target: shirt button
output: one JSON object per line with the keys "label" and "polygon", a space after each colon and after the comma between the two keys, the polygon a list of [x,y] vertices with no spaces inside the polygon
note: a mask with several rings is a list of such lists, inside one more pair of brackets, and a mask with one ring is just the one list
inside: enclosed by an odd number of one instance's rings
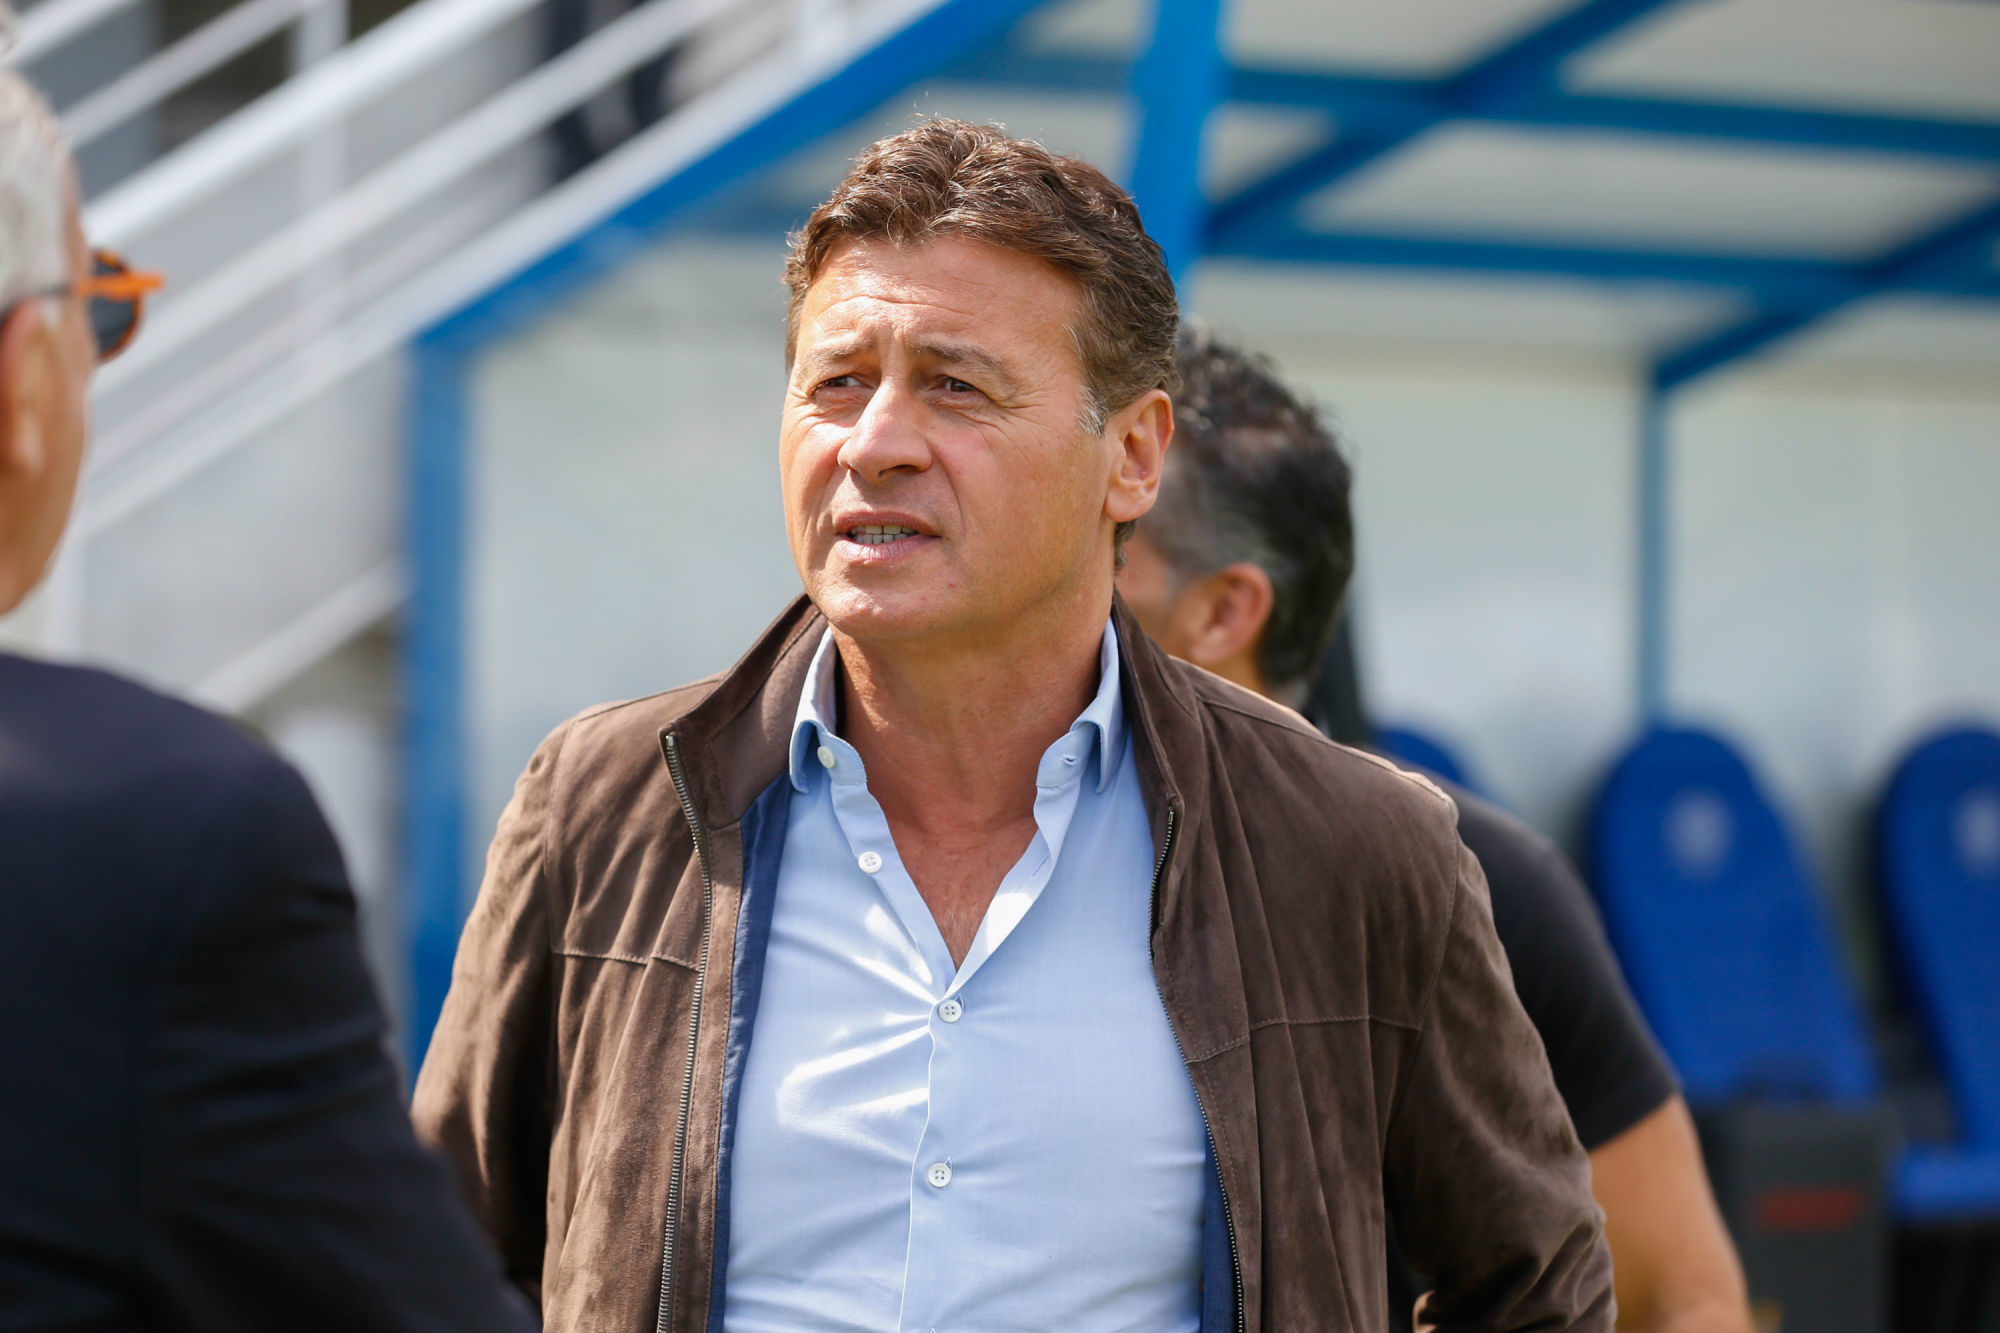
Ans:
{"label": "shirt button", "polygon": [[833,769],[836,764],[836,756],[829,746],[820,745],[815,753],[820,764],[827,769]]}
{"label": "shirt button", "polygon": [[935,1188],[942,1189],[950,1183],[952,1176],[952,1168],[946,1163],[939,1162],[929,1167],[926,1174],[926,1178],[929,1184]]}
{"label": "shirt button", "polygon": [[865,873],[873,875],[883,867],[883,857],[878,853],[871,850],[860,854],[858,861],[859,868]]}
{"label": "shirt button", "polygon": [[938,1014],[946,1023],[955,1023],[960,1019],[963,1013],[963,1004],[954,996],[945,1000],[938,1006]]}

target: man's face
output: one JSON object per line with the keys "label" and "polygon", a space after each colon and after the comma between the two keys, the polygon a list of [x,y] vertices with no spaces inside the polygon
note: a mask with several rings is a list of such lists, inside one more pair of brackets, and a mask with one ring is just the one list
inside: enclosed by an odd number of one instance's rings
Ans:
{"label": "man's face", "polygon": [[1112,530],[1128,499],[1113,494],[1122,454],[1116,429],[1086,433],[1084,381],[1070,331],[1079,316],[1080,295],[1070,279],[1038,260],[979,242],[943,239],[908,248],[881,241],[849,242],[830,257],[803,300],[781,433],[781,468],[790,545],[809,596],[839,631],[856,639],[987,639],[1060,602],[1109,594]]}
{"label": "man's face", "polygon": [[[0,550],[0,613],[9,609],[37,583],[60,538],[73,503],[88,433],[87,394],[97,357],[87,309],[80,298],[68,297],[14,310],[0,345],[0,379],[4,379],[5,422],[0,425],[8,437],[0,442],[0,517],[6,518],[5,550]],[[72,181],[67,221],[68,280],[90,274],[91,260],[81,228]]]}

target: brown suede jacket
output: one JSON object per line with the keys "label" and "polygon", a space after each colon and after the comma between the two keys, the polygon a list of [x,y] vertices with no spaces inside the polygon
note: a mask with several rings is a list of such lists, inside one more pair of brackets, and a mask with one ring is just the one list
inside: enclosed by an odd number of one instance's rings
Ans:
{"label": "brown suede jacket", "polygon": [[[1480,868],[1456,837],[1454,806],[1429,783],[1325,740],[1298,716],[1162,654],[1118,605],[1124,695],[1158,852],[1153,939],[1156,978],[1214,1140],[1239,1330],[1406,1330],[1410,1312],[1386,1308],[1385,1209],[1408,1256],[1437,1282],[1428,1316],[1443,1330],[1611,1328],[1611,1269],[1586,1163],[1497,943]],[[554,732],[531,761],[500,824],[414,1103],[420,1134],[452,1157],[511,1274],[558,1330],[709,1330],[726,1216],[725,1064],[750,1024],[732,1022],[748,936],[737,929],[748,862],[771,847],[753,807],[786,777],[791,723],[823,619],[801,598],[729,673],[673,692],[583,713]]]}

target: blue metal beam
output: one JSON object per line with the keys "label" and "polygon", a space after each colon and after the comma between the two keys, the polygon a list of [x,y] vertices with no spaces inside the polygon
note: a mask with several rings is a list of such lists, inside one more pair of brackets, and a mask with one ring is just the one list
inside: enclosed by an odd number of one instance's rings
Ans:
{"label": "blue metal beam", "polygon": [[[1379,134],[1446,119],[1527,128],[1596,131],[1780,148],[1890,154],[1983,164],[2000,163],[2000,122],[1947,120],[1925,117],[1615,95],[1558,92],[1531,100],[1480,108],[1454,107],[1446,98],[1446,83],[1336,70],[1314,71],[1249,65],[1228,70],[1226,100],[1234,104],[1325,112],[1350,133]],[[1027,51],[1011,46],[985,52],[950,73],[949,78],[1054,92],[1101,95],[1128,85],[1129,63],[1116,58]]]}
{"label": "blue metal beam", "polygon": [[1305,197],[1359,171],[1444,121],[1466,114],[1491,114],[1499,108],[1542,97],[1555,90],[1563,63],[1588,46],[1647,17],[1675,0],[1589,0],[1487,55],[1440,86],[1437,113],[1400,128],[1370,132],[1342,132],[1218,205],[1211,220],[1211,243],[1225,243],[1287,218]]}
{"label": "blue metal beam", "polygon": [[1859,114],[1794,108],[1694,103],[1642,97],[1565,94],[1513,108],[1493,118],[1524,127],[1593,130],[1786,148],[1896,154],[1987,165],[2000,161],[2000,123],[1948,121],[1921,117]]}
{"label": "blue metal beam", "polygon": [[1202,192],[1201,171],[1207,123],[1225,90],[1227,67],[1221,49],[1222,0],[1156,0],[1154,26],[1149,46],[1136,68],[1133,87],[1139,125],[1128,186],[1149,234],[1161,247],[1177,283],[1201,250],[1208,205]]}
{"label": "blue metal beam", "polygon": [[1485,109],[1521,102],[1556,89],[1563,64],[1574,55],[1650,16],[1677,0],[1588,0],[1493,52],[1449,81],[1448,100],[1458,108]]}
{"label": "blue metal beam", "polygon": [[[1476,236],[1417,236],[1346,231],[1321,233],[1294,227],[1260,236],[1253,242],[1208,251],[1211,256],[1259,261],[1522,277],[1560,278],[1701,287],[1743,293],[1764,308],[1792,308],[1837,299],[1866,297],[1879,289],[1879,279],[1862,266],[1794,257],[1544,243]],[[682,224],[708,234],[780,238],[800,225],[815,202],[752,195],[733,199]],[[2000,301],[2000,270],[1909,274],[1899,290],[1954,300]]]}
{"label": "blue metal beam", "polygon": [[420,1067],[447,992],[463,914],[465,843],[464,591],[462,570],[466,536],[464,442],[466,365],[460,352],[431,337],[413,345],[404,520],[411,579],[410,605],[401,644],[405,690],[403,739],[405,784],[403,843],[406,941],[411,966],[402,1043],[410,1080]]}
{"label": "blue metal beam", "polygon": [[1770,347],[1861,299],[1891,291],[1962,281],[1974,284],[1993,280],[1993,248],[2000,235],[2000,201],[1999,197],[1927,235],[1906,244],[1859,271],[1863,280],[1855,290],[1775,310],[1764,310],[1738,324],[1698,340],[1661,360],[1652,374],[1655,387],[1664,392]]}
{"label": "blue metal beam", "polygon": [[[1506,275],[1557,277],[1699,286],[1743,292],[1770,309],[1808,309],[1863,298],[1882,290],[1883,278],[1863,266],[1784,257],[1540,243],[1477,238],[1310,231],[1294,227],[1214,248],[1211,255],[1270,261]],[[1943,270],[1903,274],[1896,282],[1900,289],[1956,299],[1987,300],[2000,298],[2000,272],[1989,276]]]}

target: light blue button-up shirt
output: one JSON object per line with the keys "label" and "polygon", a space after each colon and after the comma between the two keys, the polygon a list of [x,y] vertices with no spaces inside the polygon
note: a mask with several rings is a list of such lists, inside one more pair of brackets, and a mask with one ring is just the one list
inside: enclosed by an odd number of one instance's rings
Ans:
{"label": "light blue button-up shirt", "polygon": [[857,752],[834,732],[837,651],[830,631],[817,650],[792,733],[790,804],[758,1006],[743,1072],[732,1166],[724,1325],[732,1333],[825,1330],[1189,1331],[1199,1328],[1206,1129],[1151,971],[1149,940],[1154,851],[1121,702],[1116,631],[1106,624],[1097,696],[1037,766],[1034,841],[1001,882],[962,965],[957,967],[896,849]]}

